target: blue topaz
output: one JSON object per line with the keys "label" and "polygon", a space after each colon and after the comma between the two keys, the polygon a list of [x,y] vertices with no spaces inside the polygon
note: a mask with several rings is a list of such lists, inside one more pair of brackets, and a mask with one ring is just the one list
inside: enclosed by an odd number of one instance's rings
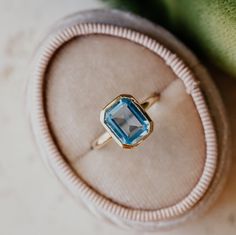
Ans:
{"label": "blue topaz", "polygon": [[105,109],[103,116],[103,121],[106,128],[109,131],[115,136],[119,143],[124,147],[129,147],[136,146],[138,143],[149,135],[152,128],[152,122],[149,117],[140,105],[136,101],[132,96],[127,96],[123,95],[116,99],[109,105]]}

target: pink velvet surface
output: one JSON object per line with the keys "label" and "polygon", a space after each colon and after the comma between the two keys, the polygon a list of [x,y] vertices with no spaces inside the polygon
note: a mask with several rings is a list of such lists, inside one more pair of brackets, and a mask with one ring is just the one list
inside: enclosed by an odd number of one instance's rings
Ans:
{"label": "pink velvet surface", "polygon": [[[182,81],[176,77],[170,68],[157,56],[148,50],[134,43],[113,37],[96,35],[77,38],[69,42],[57,52],[47,70],[46,79],[47,83],[45,91],[47,116],[49,121],[52,133],[59,149],[81,179],[100,194],[120,205],[137,209],[157,209],[170,206],[178,202],[189,193],[196,184],[203,170],[205,157],[205,142],[203,130],[198,114],[191,97],[187,93]],[[113,142],[99,150],[90,150],[92,141],[104,131],[99,121],[99,112],[108,102],[121,93],[133,94],[138,100],[142,100],[155,91],[161,93],[161,101],[148,111],[154,122],[154,132],[142,145],[131,151],[122,149]]]}

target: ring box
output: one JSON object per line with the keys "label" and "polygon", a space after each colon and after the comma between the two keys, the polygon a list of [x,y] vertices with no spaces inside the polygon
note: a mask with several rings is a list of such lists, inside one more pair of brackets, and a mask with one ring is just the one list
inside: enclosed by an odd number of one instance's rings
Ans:
{"label": "ring box", "polygon": [[[205,69],[191,52],[171,34],[161,27],[135,15],[115,10],[94,10],[75,14],[60,21],[40,45],[33,64],[33,73],[29,81],[28,104],[31,124],[34,135],[42,156],[49,167],[74,196],[82,201],[94,214],[120,226],[146,231],[154,231],[158,229],[171,227],[198,216],[213,204],[225,182],[230,163],[230,134],[223,104],[215,86]],[[122,149],[113,141],[98,150],[91,149],[91,143],[105,131],[99,120],[99,114],[103,107],[120,94],[129,94],[142,101],[154,92],[160,93],[160,101],[147,110],[154,123],[153,134],[139,146],[131,150]]]}

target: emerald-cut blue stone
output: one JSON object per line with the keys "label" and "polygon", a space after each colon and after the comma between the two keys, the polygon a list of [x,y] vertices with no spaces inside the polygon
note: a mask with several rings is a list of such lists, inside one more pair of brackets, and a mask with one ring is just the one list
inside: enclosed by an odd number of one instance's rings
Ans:
{"label": "emerald-cut blue stone", "polygon": [[117,138],[122,145],[126,145],[131,146],[135,145],[149,133],[151,126],[150,120],[148,119],[147,114],[143,111],[141,107],[135,103],[133,99],[129,97],[122,97],[110,107],[105,111],[104,118],[104,123]]}

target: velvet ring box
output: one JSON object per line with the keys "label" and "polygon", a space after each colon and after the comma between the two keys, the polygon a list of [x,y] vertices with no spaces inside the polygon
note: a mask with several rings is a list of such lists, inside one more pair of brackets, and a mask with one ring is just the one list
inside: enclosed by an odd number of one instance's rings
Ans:
{"label": "velvet ring box", "polygon": [[[191,52],[171,34],[159,26],[137,16],[114,10],[95,10],[75,14],[60,21],[40,45],[33,64],[33,74],[30,79],[28,91],[30,116],[33,131],[42,156],[50,168],[60,181],[95,214],[111,222],[124,227],[150,231],[173,226],[201,214],[213,203],[224,184],[229,166],[230,136],[223,104],[214,84],[205,69]],[[131,150],[123,150],[113,140],[100,150],[91,149],[91,143],[105,131],[99,120],[100,110],[119,94],[131,94],[139,100],[142,100],[157,91],[161,96],[160,100],[148,111],[155,125],[153,134],[141,145]]]}

